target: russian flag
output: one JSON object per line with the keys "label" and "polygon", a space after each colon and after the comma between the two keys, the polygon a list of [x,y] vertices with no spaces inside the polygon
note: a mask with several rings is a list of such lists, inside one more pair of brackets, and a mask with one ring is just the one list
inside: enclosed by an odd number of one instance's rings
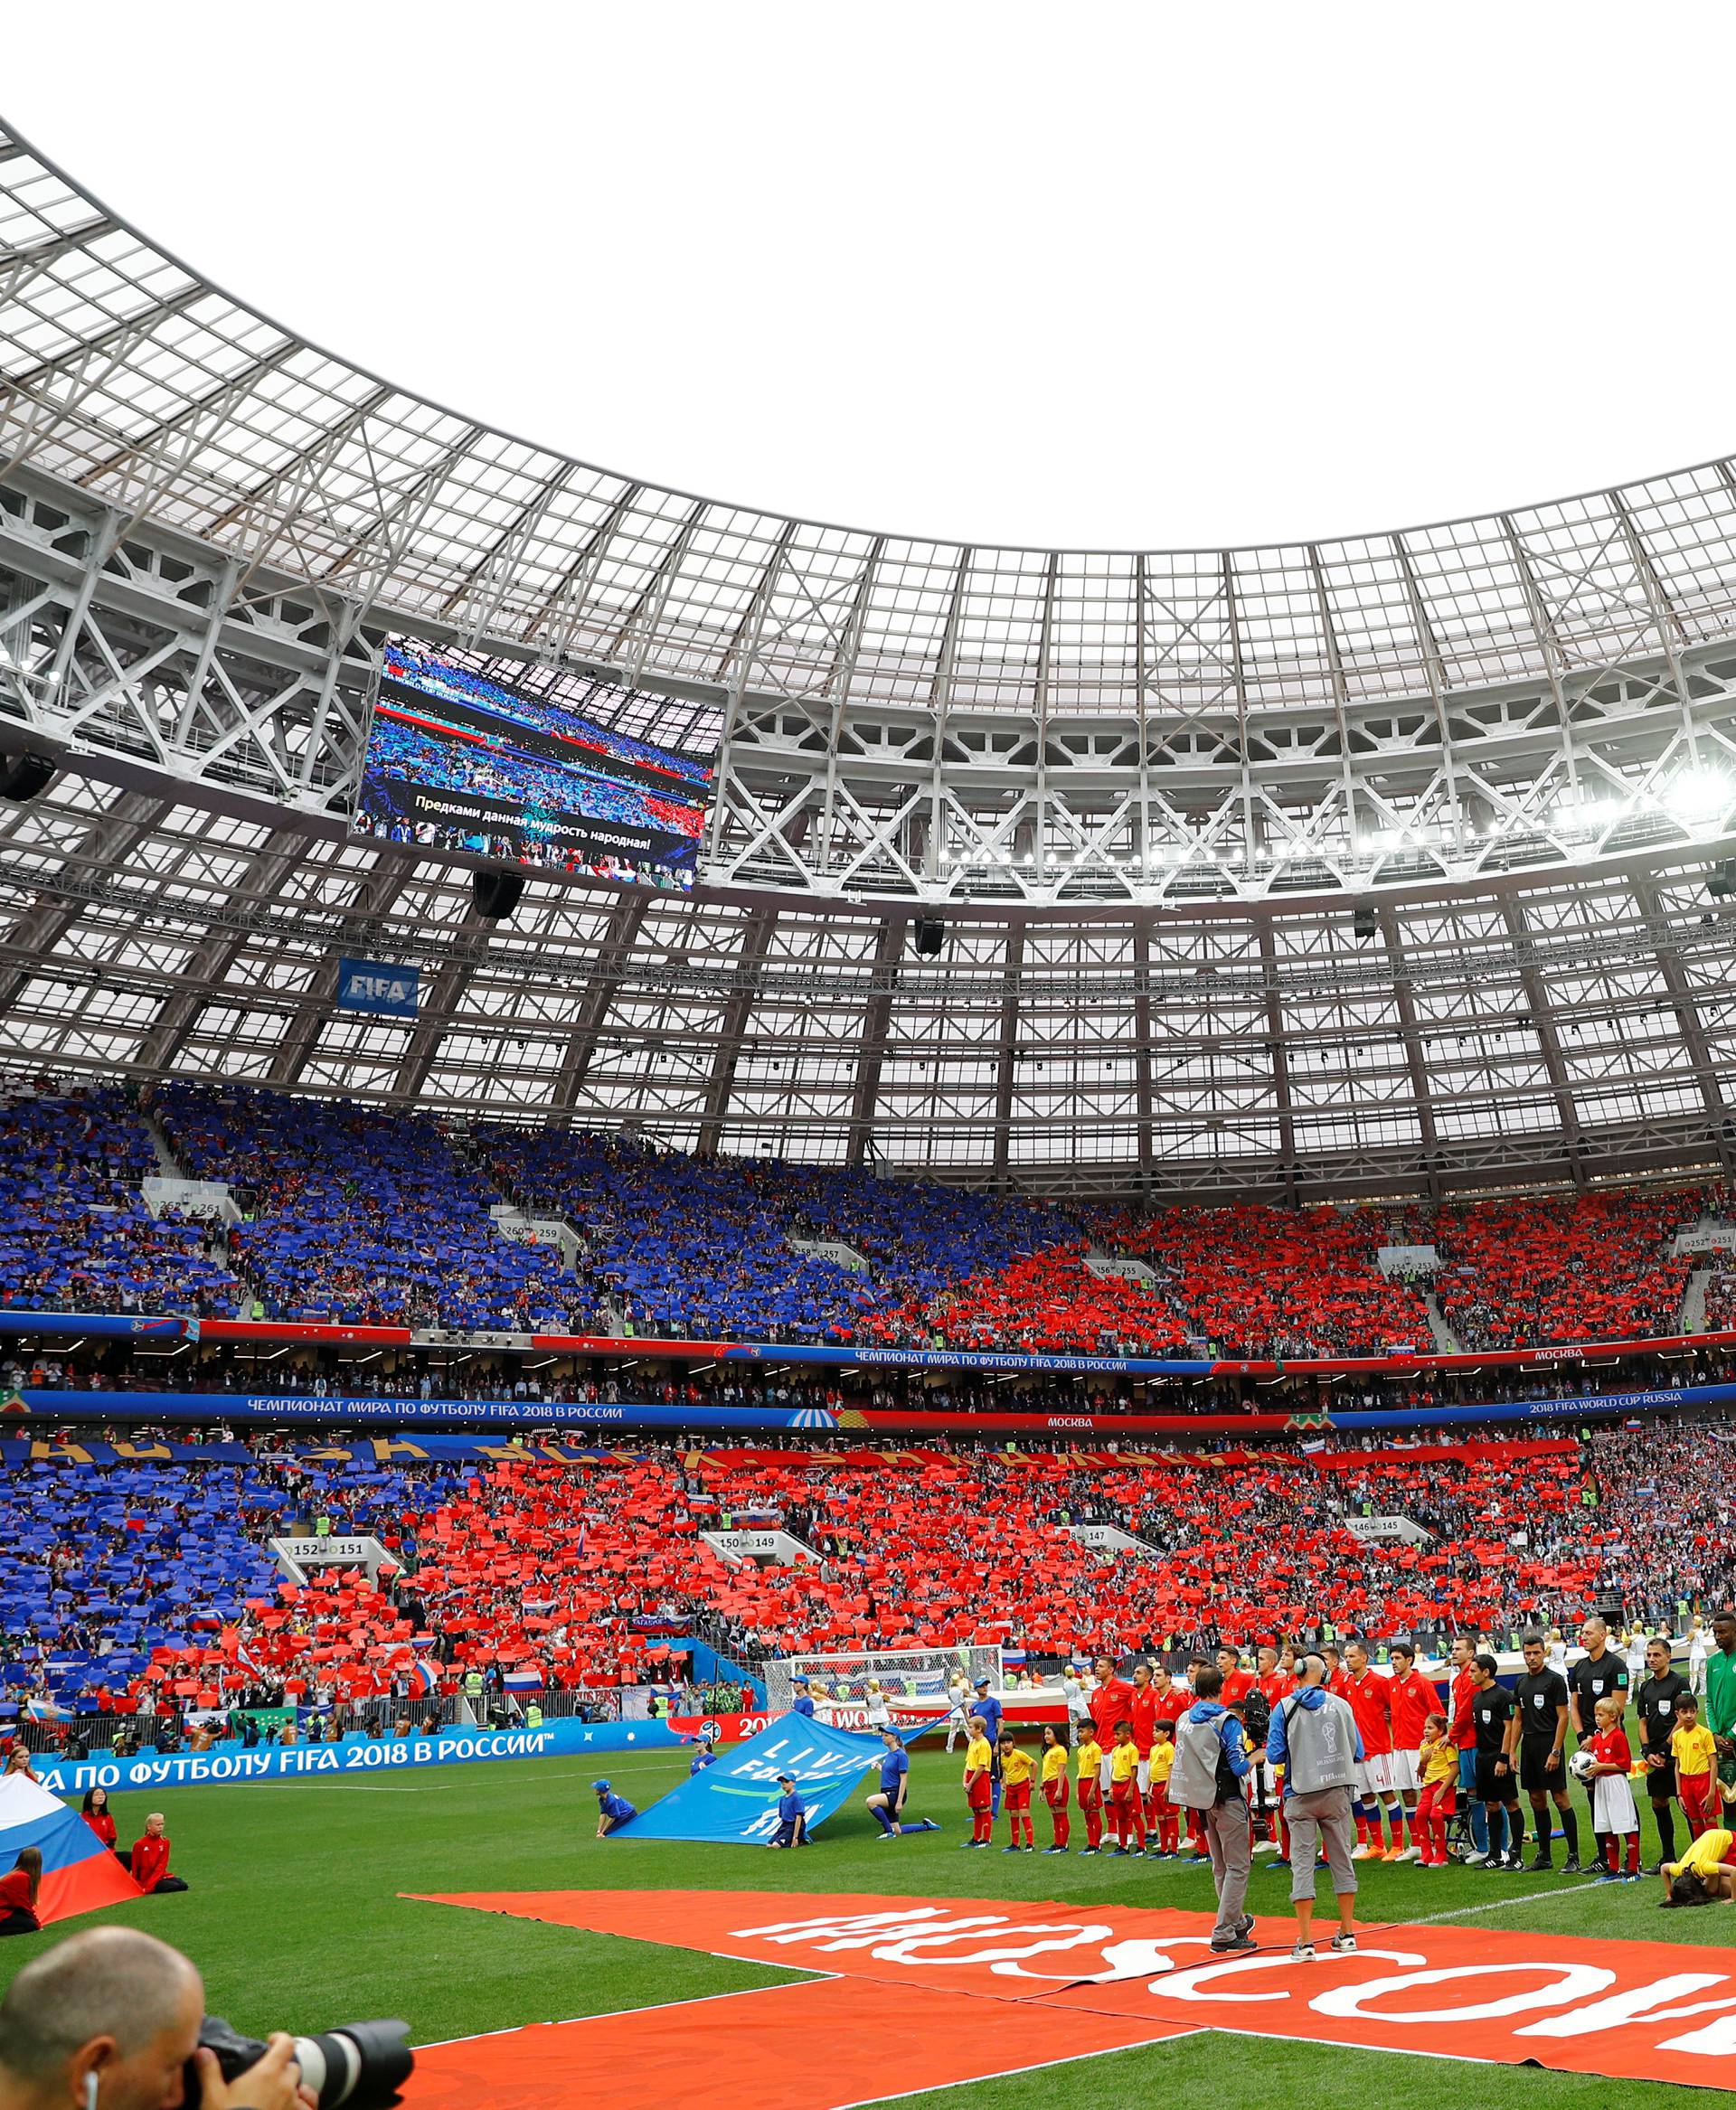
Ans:
{"label": "russian flag", "polygon": [[505,1672],[503,1680],[504,1688],[508,1691],[541,1690],[544,1681],[542,1672],[533,1670],[515,1670]]}
{"label": "russian flag", "polygon": [[426,1663],[419,1661],[410,1665],[407,1673],[407,1681],[412,1693],[423,1696],[431,1695],[437,1690],[438,1679],[436,1673]]}
{"label": "russian flag", "polygon": [[36,1912],[43,1925],[143,1895],[129,1874],[78,1815],[39,1784],[21,1774],[0,1778],[0,1868],[10,1870],[22,1848],[35,1846],[42,1854],[42,1875]]}

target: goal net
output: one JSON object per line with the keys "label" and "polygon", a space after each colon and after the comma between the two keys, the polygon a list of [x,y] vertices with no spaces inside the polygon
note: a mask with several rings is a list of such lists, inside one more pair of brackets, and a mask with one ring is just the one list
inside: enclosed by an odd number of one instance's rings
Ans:
{"label": "goal net", "polygon": [[998,1688],[1004,1672],[1000,1647],[960,1644],[954,1647],[803,1655],[770,1661],[763,1665],[770,1713],[787,1712],[794,1703],[796,1677],[807,1678],[818,1711],[826,1714],[829,1706],[860,1707],[865,1703],[870,1682],[877,1681],[892,1710],[926,1710],[947,1700],[953,1678],[961,1672],[969,1684],[985,1675]]}

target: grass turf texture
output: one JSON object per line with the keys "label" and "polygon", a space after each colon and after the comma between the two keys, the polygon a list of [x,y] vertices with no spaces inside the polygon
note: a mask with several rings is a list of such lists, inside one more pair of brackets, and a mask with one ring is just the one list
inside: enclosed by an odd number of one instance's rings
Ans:
{"label": "grass turf texture", "polygon": [[[1212,1887],[1204,1866],[959,1851],[966,1832],[956,1758],[920,1747],[913,1754],[911,1810],[939,1818],[944,1830],[885,1844],[858,1796],[804,1852],[775,1854],[743,1846],[595,1841],[594,1758],[464,1766],[424,1780],[317,1780],[165,1790],[117,1798],[122,1839],[140,1832],[147,1808],[163,1808],[188,1894],[133,1903],[0,1945],[0,1986],[51,1942],[100,1920],[141,1926],[183,1947],[204,1973],[209,2007],[247,2031],[307,2030],[372,2015],[404,2015],[420,2043],[787,1982],[800,1975],[682,1949],[682,1926],[671,1923],[667,1947],[411,1901],[399,1893],[570,1889],[760,1889],[1107,1902],[1210,1910]],[[1505,2067],[1453,2068],[1433,2059],[1212,2034],[903,2099],[963,2110],[1037,2110],[1062,2089],[1171,2096],[1194,2080],[1264,2099],[1276,2089],[1317,2105],[1431,2110],[1443,2092],[1474,2088],[1480,2102],[1556,2110],[1606,2105],[1614,2086],[1628,2105],[1682,2101],[1685,2090]],[[1736,1912],[1658,1913],[1659,1883],[1589,1888],[1582,1878],[1499,1875],[1363,1863],[1360,1904],[1369,1924],[1463,1914],[1468,1924],[1726,1946],[1736,1933]],[[609,1776],[642,1808],[686,1776],[686,1754],[623,1757]],[[1288,1917],[1288,1879],[1257,1858],[1249,1908]],[[1658,1858],[1647,1803],[1641,1795],[1646,1863]],[[1053,2056],[1067,2057],[1067,2023],[1057,2019]],[[1037,1810],[1038,1845],[1047,1839],[1046,1812]]]}

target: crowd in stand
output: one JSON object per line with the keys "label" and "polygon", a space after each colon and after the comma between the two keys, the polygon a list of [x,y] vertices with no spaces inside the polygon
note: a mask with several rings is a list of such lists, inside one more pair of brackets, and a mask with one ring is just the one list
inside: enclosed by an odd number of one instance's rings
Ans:
{"label": "crowd in stand", "polygon": [[1669,1253],[1673,1233],[1707,1212],[1706,1195],[1692,1190],[1493,1201],[1440,1212],[1435,1229],[1440,1265],[1433,1285],[1443,1316],[1467,1349],[1497,1348],[1569,1342],[1655,1337],[1676,1332],[1693,1261]]}
{"label": "crowd in stand", "polygon": [[552,1134],[485,1124],[476,1130],[476,1149],[497,1185],[528,1210],[569,1219],[582,1228],[581,1276],[593,1313],[616,1312],[634,1332],[667,1337],[794,1339],[849,1338],[858,1314],[873,1304],[876,1294],[859,1273],[788,1243],[787,1228],[741,1166],[656,1152],[637,1139],[574,1131]]}
{"label": "crowd in stand", "polygon": [[[1241,1205],[1079,1219],[1022,1197],[876,1177],[866,1171],[683,1154],[630,1137],[487,1124],[455,1129],[429,1116],[234,1087],[171,1084],[143,1095],[183,1173],[228,1184],[244,1219],[233,1227],[149,1215],[138,1190],[157,1162],[142,1112],[115,1086],[28,1094],[0,1109],[0,1305],[226,1314],[250,1301],[260,1317],[727,1340],[1240,1360],[1429,1352],[1454,1336],[1470,1351],[1676,1333],[1694,1261],[1671,1253],[1675,1230],[1717,1211],[1715,1191],[1641,1190],[1398,1211]],[[514,1244],[489,1214],[505,1202],[563,1220],[578,1243],[577,1271],[566,1273],[558,1248]],[[1716,1272],[1707,1295],[1710,1324],[1736,1317],[1736,1278]],[[1449,1335],[1431,1330],[1429,1285]]]}
{"label": "crowd in stand", "polygon": [[555,1251],[504,1239],[488,1211],[495,1197],[430,1116],[406,1113],[384,1119],[351,1106],[236,1088],[169,1084],[155,1088],[150,1104],[180,1159],[196,1178],[225,1182],[241,1190],[250,1215],[228,1233],[229,1258],[270,1315],[337,1322],[533,1331],[565,1329],[571,1287]]}
{"label": "crowd in stand", "polygon": [[1047,1248],[929,1295],[908,1300],[869,1321],[865,1331],[878,1340],[900,1345],[933,1344],[961,1350],[1013,1350],[1040,1352],[1131,1354],[1155,1358],[1187,1353],[1188,1327],[1176,1310],[1138,1281],[1089,1269],[1082,1244]]}
{"label": "crowd in stand", "polygon": [[0,1107],[0,1305],[110,1313],[189,1310],[204,1316],[234,1312],[239,1288],[222,1255],[221,1239],[209,1223],[167,1212],[155,1217],[142,1201],[142,1182],[159,1170],[147,1132],[115,1087],[98,1087],[69,1097],[25,1097]]}
{"label": "crowd in stand", "polygon": [[1334,1356],[1429,1350],[1433,1346],[1426,1307],[1410,1283],[1382,1275],[1376,1259],[1382,1226],[1375,1215],[1327,1210],[1286,1211],[1266,1205],[1244,1204],[1223,1208],[1164,1210],[1144,1216],[1120,1215],[1102,1224],[1107,1240],[1153,1267],[1162,1294],[1187,1316],[1191,1336],[1227,1358]]}
{"label": "crowd in stand", "polygon": [[888,1297],[916,1300],[936,1296],[968,1276],[996,1275],[1024,1256],[1079,1237],[1077,1228],[1063,1211],[1014,1194],[987,1195],[965,1188],[882,1178],[864,1169],[817,1168],[761,1159],[743,1167],[760,1194],[803,1234],[841,1241],[863,1257],[874,1285]]}
{"label": "crowd in stand", "polygon": [[[1294,1448],[1220,1446],[1212,1452],[789,1449],[613,1449],[583,1463],[425,1461],[298,1452],[278,1438],[209,1463],[42,1464],[13,1470],[0,1485],[0,1680],[15,1696],[130,1711],[143,1700],[222,1706],[238,1691],[355,1698],[456,1681],[471,1667],[524,1666],[548,1685],[590,1688],[645,1677],[689,1627],[750,1663],[762,1653],[995,1643],[1045,1655],[1188,1650],[1221,1634],[1506,1634],[1532,1616],[1567,1628],[1611,1592],[1634,1618],[1673,1626],[1736,1590],[1736,1423],[1674,1421],[1577,1436],[1489,1434],[1453,1444],[1344,1438]],[[381,1539],[396,1572],[324,1571],[308,1586],[277,1581],[262,1543],[276,1531],[316,1525]],[[782,1567],[729,1566],[699,1534],[744,1515],[787,1519],[819,1558]],[[1136,1552],[1105,1557],[1067,1528],[1083,1521],[1115,1522],[1143,1543]],[[1397,1514],[1433,1535],[1421,1549],[1369,1537],[1370,1518]],[[1660,1487],[1680,1527],[1656,1529]]]}

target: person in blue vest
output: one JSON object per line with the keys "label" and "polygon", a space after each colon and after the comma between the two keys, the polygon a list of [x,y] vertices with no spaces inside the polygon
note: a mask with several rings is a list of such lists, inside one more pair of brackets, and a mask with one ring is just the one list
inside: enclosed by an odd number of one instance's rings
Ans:
{"label": "person in blue vest", "polygon": [[598,1797],[599,1823],[595,1836],[601,1839],[619,1830],[638,1814],[635,1805],[613,1791],[608,1779],[602,1778],[592,1782],[592,1787]]}
{"label": "person in blue vest", "polygon": [[791,1680],[794,1695],[792,1701],[792,1712],[812,1719],[816,1713],[816,1704],[808,1689],[808,1681],[805,1678],[797,1677]]}
{"label": "person in blue vest", "polygon": [[888,1728],[881,1731],[883,1750],[879,1765],[879,1787],[866,1797],[866,1805],[880,1826],[882,1839],[940,1829],[933,1820],[903,1820],[909,1785],[910,1764],[908,1752],[895,1729]]}
{"label": "person in blue vest", "polygon": [[786,1774],[777,1776],[782,1793],[776,1807],[778,1824],[767,1845],[774,1848],[806,1846],[806,1806],[792,1776]]}
{"label": "person in blue vest", "polygon": [[696,1776],[718,1761],[719,1754],[714,1746],[708,1741],[700,1743],[690,1761],[690,1777]]}
{"label": "person in blue vest", "polygon": [[991,1679],[986,1673],[976,1680],[976,1700],[971,1710],[974,1716],[983,1720],[993,1757],[991,1777],[991,1814],[997,1817],[1000,1810],[1002,1785],[999,1739],[1003,1710],[1003,1702],[991,1692]]}

